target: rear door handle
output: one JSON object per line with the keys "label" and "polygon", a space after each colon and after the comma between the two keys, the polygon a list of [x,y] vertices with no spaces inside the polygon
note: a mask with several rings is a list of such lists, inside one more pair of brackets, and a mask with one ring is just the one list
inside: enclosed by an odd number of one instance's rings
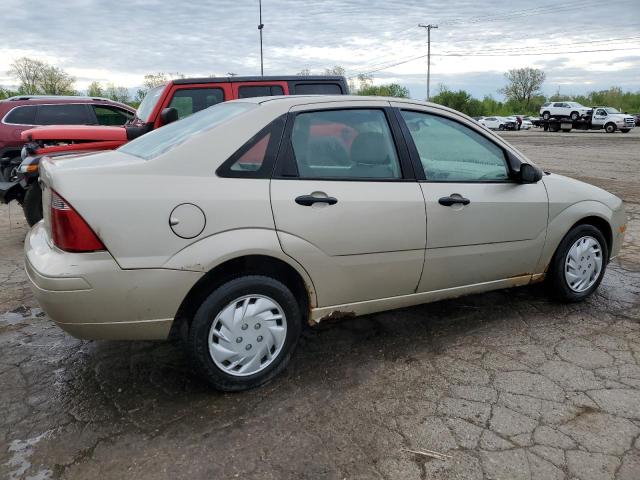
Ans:
{"label": "rear door handle", "polygon": [[310,195],[302,195],[295,198],[295,202],[300,205],[306,206],[310,206],[316,203],[325,203],[329,205],[334,205],[339,201],[334,197],[321,197]]}
{"label": "rear door handle", "polygon": [[444,206],[451,206],[455,204],[459,204],[466,205],[470,204],[470,200],[466,198],[457,196],[449,196],[445,197],[442,197],[438,200],[439,204],[443,205]]}

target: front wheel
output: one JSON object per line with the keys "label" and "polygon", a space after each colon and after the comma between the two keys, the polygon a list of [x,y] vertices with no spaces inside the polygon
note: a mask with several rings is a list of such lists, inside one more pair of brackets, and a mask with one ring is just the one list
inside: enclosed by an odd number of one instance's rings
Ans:
{"label": "front wheel", "polygon": [[29,226],[33,226],[43,218],[42,191],[38,182],[34,182],[27,188],[22,205],[24,214],[29,225]]}
{"label": "front wheel", "polygon": [[548,120],[550,117],[550,112],[546,111],[545,111],[542,116],[542,117],[544,120]]}
{"label": "front wheel", "polygon": [[571,120],[575,121],[578,120],[579,116],[579,113],[577,112],[572,112],[570,115]]}
{"label": "front wheel", "polygon": [[500,124],[498,128],[501,131],[505,130],[505,126],[502,124]]}
{"label": "front wheel", "polygon": [[616,125],[612,123],[609,123],[605,125],[605,131],[608,133],[614,133],[616,130]]}
{"label": "front wheel", "polygon": [[609,253],[606,241],[601,231],[592,225],[579,225],[571,230],[560,243],[552,260],[550,266],[548,281],[552,294],[561,301],[570,302],[582,301],[597,289],[605,273]]}
{"label": "front wheel", "polygon": [[299,305],[290,289],[275,278],[258,275],[250,275],[233,279],[213,290],[198,308],[190,327],[187,342],[188,352],[197,370],[214,388],[225,391],[240,391],[260,386],[272,379],[286,367],[296,347],[302,327],[302,317]]}

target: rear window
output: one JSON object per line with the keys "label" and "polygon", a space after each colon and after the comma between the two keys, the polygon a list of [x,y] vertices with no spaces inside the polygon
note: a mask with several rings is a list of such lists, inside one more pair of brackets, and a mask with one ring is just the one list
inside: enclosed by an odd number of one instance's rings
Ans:
{"label": "rear window", "polygon": [[258,107],[256,104],[235,102],[233,103],[221,103],[196,113],[188,117],[152,131],[126,144],[118,149],[121,152],[147,160],[151,159],[186,141],[191,137],[208,130],[238,115]]}
{"label": "rear window", "polygon": [[83,104],[57,104],[55,105],[38,105],[37,108],[35,122],[38,125],[67,125],[90,124],[87,107]]}
{"label": "rear window", "polygon": [[285,95],[282,87],[278,85],[256,85],[254,86],[240,86],[238,90],[238,98],[245,98],[265,96],[276,96]]}
{"label": "rear window", "polygon": [[5,117],[4,122],[13,124],[34,125],[35,121],[36,106],[19,106],[10,111],[8,115]]}
{"label": "rear window", "polygon": [[342,92],[341,86],[337,84],[327,83],[319,83],[315,84],[309,83],[303,84],[297,84],[295,87],[295,94],[317,94],[326,95],[341,94]]}

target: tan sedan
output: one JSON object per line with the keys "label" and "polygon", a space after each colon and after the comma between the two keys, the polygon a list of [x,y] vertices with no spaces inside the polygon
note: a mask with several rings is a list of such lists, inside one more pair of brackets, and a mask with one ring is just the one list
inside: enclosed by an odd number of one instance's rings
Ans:
{"label": "tan sedan", "polygon": [[303,325],[332,317],[360,315],[474,293],[548,280],[554,296],[566,301],[580,301],[597,289],[609,260],[619,252],[625,228],[623,201],[608,192],[563,176],[544,173],[508,144],[461,113],[436,105],[407,100],[366,97],[291,96],[240,100],[217,105],[136,139],[117,151],[45,161],[42,166],[45,219],[31,230],[25,243],[26,267],[34,292],[43,308],[60,327],[80,339],[182,339],[197,369],[218,389],[238,390],[263,384],[283,369],[292,355]]}

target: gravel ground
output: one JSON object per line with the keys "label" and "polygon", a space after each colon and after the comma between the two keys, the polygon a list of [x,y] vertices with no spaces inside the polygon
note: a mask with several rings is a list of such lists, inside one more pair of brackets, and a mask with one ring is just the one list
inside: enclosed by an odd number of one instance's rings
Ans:
{"label": "gravel ground", "polygon": [[[638,480],[640,471],[640,131],[627,134],[581,133],[557,134],[536,131],[503,133],[506,138],[545,169],[574,176],[612,191],[626,200],[630,221],[622,255],[612,263],[598,292],[581,305],[562,305],[549,301],[539,286],[490,293],[324,325],[306,334],[287,372],[266,387],[241,394],[223,394],[211,391],[190,373],[183,353],[167,343],[138,342],[78,341],[64,334],[41,312],[26,285],[20,249],[27,229],[18,204],[0,210],[0,479],[166,478],[323,479],[621,479]],[[428,449],[448,455],[440,460],[407,451]]]}

